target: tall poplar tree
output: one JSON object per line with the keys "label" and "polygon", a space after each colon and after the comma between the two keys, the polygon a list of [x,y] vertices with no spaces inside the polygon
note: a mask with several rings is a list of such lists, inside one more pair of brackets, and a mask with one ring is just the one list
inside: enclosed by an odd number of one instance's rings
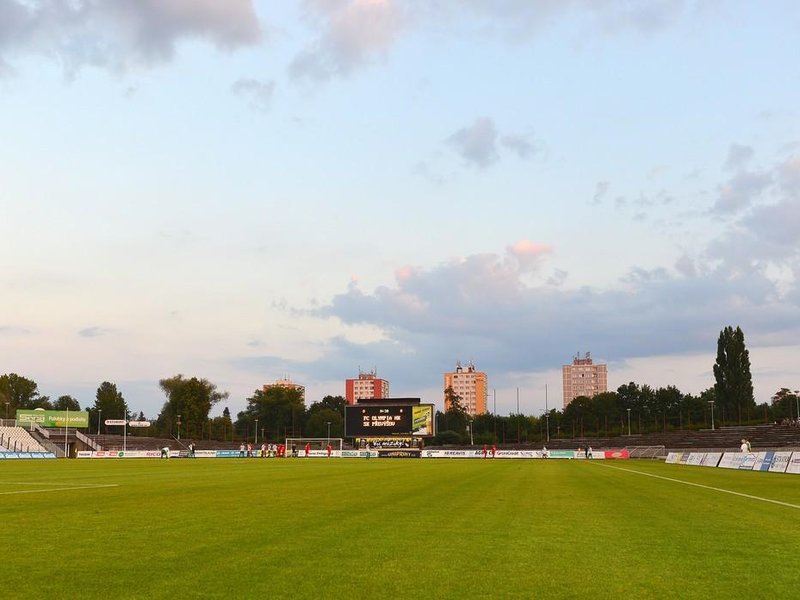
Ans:
{"label": "tall poplar tree", "polygon": [[743,415],[749,415],[749,411],[755,407],[749,353],[745,346],[744,335],[740,327],[727,326],[721,332],[718,340],[717,357],[713,370],[715,378],[715,383],[714,387],[717,405],[724,413],[726,421],[741,419]]}
{"label": "tall poplar tree", "polygon": [[[108,419],[120,420],[128,418],[128,408],[122,393],[118,391],[116,384],[106,381],[101,383],[96,392],[96,397],[94,405],[89,411],[90,415],[90,427],[92,431],[96,431],[100,420],[104,421]],[[122,429],[113,428],[110,433],[122,433]],[[104,426],[102,431],[109,433]]]}

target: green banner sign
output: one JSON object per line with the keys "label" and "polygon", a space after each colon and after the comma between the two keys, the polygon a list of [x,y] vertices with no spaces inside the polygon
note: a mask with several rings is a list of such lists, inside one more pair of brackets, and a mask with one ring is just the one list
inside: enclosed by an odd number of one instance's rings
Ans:
{"label": "green banner sign", "polygon": [[60,428],[68,427],[75,428],[87,428],[89,425],[89,414],[84,411],[65,411],[43,410],[29,410],[17,409],[16,414],[17,423],[22,426],[34,423],[41,427]]}

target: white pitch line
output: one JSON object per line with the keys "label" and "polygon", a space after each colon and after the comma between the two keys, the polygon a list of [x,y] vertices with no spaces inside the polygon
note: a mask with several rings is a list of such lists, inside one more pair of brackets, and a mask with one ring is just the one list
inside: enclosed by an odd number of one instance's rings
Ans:
{"label": "white pitch line", "polygon": [[[0,495],[25,494],[50,492],[59,491],[77,490],[96,489],[115,487],[119,487],[119,484],[90,484],[88,485],[66,487],[61,487],[46,489],[25,490],[21,490],[0,492]],[[46,484],[29,484],[32,485],[48,485]],[[15,484],[19,486],[23,484]]]}
{"label": "white pitch line", "polygon": [[614,466],[600,463],[598,461],[598,465],[604,467],[655,478],[673,482],[720,492],[747,498],[788,507],[800,509],[800,505],[794,504],[772,499],[757,496],[720,488],[672,478]]}

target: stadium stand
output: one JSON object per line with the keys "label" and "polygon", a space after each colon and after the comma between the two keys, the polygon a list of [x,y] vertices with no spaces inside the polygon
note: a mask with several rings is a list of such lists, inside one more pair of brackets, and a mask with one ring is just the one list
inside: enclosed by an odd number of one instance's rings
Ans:
{"label": "stadium stand", "polygon": [[46,450],[37,440],[33,438],[27,430],[22,427],[12,427],[4,426],[0,428],[0,446],[5,447],[7,451],[18,452],[45,452]]}
{"label": "stadium stand", "polygon": [[[692,450],[701,451],[738,451],[743,437],[749,440],[755,450],[800,450],[800,427],[780,424],[768,424],[751,426],[721,427],[716,429],[682,430],[645,434],[637,434],[612,437],[552,437],[545,443],[550,450],[585,448],[590,445],[596,451],[611,449],[628,449],[632,457],[654,458],[663,457],[670,451]],[[193,442],[197,450],[218,449],[238,449],[241,440],[227,441],[144,437],[140,435],[128,435],[126,440],[122,435],[106,435],[84,434],[71,429],[66,440],[64,430],[51,429],[42,441],[46,446],[55,445],[56,449],[63,448],[66,441],[75,450],[103,450],[107,451],[134,450],[159,450],[165,446],[181,451],[187,449],[189,443]],[[502,449],[541,449],[543,441],[519,442],[507,439],[504,444],[500,439],[497,446]],[[30,439],[28,432],[21,428],[5,428],[19,429]]]}
{"label": "stadium stand", "polygon": [[[701,451],[738,451],[742,438],[748,439],[754,448],[761,450],[800,450],[800,427],[777,424],[763,424],[765,425],[722,427],[714,429],[682,430],[657,433],[628,435],[613,437],[552,437],[545,443],[550,450],[584,448],[591,446],[595,449],[650,448],[650,452],[642,450],[642,454],[652,456],[665,456],[668,451],[690,449]],[[508,442],[497,446],[504,448],[541,448],[542,442],[520,443]],[[653,454],[652,449],[662,449],[663,454]]]}

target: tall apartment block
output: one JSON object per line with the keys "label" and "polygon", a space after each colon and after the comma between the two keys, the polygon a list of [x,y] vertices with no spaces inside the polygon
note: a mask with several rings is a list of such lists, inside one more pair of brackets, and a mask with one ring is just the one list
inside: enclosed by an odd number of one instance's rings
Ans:
{"label": "tall apartment block", "polygon": [[263,388],[265,392],[271,388],[284,388],[291,389],[299,391],[303,402],[305,402],[305,388],[304,386],[291,381],[289,378],[282,378],[271,384],[265,384]]}
{"label": "tall apartment block", "polygon": [[389,381],[378,378],[375,370],[368,372],[359,371],[358,379],[347,379],[345,382],[345,398],[347,403],[352,405],[361,399],[381,399],[389,397]]}
{"label": "tall apartment block", "polygon": [[[486,373],[477,371],[471,361],[465,367],[458,361],[455,371],[444,373],[444,389],[452,388],[453,392],[461,398],[460,402],[467,414],[474,416],[486,413],[488,382]],[[449,410],[450,404],[445,393],[445,411]]]}
{"label": "tall apartment block", "polygon": [[574,358],[572,365],[562,365],[563,393],[563,405],[564,409],[572,400],[580,396],[590,397],[608,391],[607,364],[594,364],[589,352],[585,352],[583,358],[579,352]]}

